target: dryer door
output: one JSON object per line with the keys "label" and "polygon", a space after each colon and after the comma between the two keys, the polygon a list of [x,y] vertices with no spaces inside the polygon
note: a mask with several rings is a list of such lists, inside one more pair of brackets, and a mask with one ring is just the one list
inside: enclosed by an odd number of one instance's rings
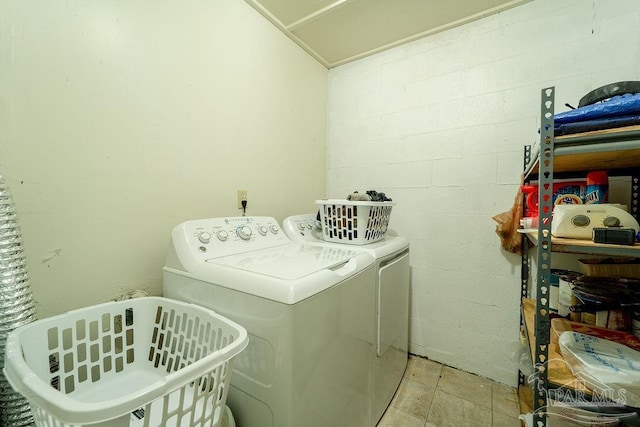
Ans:
{"label": "dryer door", "polygon": [[389,348],[406,352],[408,348],[408,335],[409,285],[409,252],[404,253],[388,262],[382,264],[379,271],[377,299],[377,356],[382,358]]}
{"label": "dryer door", "polygon": [[408,250],[387,262],[383,261],[379,270],[377,294],[377,310],[376,347],[377,355],[374,370],[374,414],[373,425],[377,424],[391,401],[401,381],[406,368],[408,359],[409,293],[409,255]]}

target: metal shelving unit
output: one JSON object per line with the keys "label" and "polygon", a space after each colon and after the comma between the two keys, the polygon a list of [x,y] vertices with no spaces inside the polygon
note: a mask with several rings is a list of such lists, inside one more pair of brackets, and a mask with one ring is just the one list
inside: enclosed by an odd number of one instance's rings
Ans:
{"label": "metal shelving unit", "polygon": [[[558,176],[565,174],[578,174],[593,170],[607,170],[620,176],[631,176],[631,212],[637,219],[640,209],[640,126],[600,131],[554,138],[554,87],[549,87],[541,90],[541,124],[539,145],[536,150],[529,146],[525,147],[524,160],[525,181],[538,179],[538,192],[539,226],[537,232],[529,233],[523,241],[521,279],[521,323],[531,350],[534,367],[533,386],[533,396],[534,426],[546,426],[545,408],[547,401],[547,391],[550,387],[565,386],[573,378],[570,371],[562,372],[555,369],[550,358],[550,332],[549,301],[551,278],[551,261],[553,252],[595,255],[640,257],[640,246],[602,245],[587,241],[552,238],[551,231],[554,172]],[[536,279],[536,301],[529,299],[530,288],[529,279],[533,273]],[[536,248],[537,264],[535,271],[531,269],[529,242]],[[520,372],[520,385],[525,385],[525,379]],[[554,348],[551,352],[552,357],[559,357]]]}

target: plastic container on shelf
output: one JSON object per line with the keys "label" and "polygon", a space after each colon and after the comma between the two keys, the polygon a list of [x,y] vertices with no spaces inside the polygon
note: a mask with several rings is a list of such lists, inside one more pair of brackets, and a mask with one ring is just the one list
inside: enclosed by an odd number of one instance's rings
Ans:
{"label": "plastic container on shelf", "polygon": [[96,426],[196,426],[219,427],[227,410],[225,406],[230,379],[232,358],[244,349],[249,341],[244,328],[206,308],[161,297],[146,297],[96,305],[37,321],[13,331],[7,338],[4,373],[11,385],[29,401],[37,426],[58,427],[91,425]]}
{"label": "plastic container on shelf", "polygon": [[387,230],[392,208],[396,203],[388,202],[354,201],[339,199],[315,200],[320,207],[320,212],[323,238],[325,241],[357,245],[362,245],[382,240]]}
{"label": "plastic container on shelf", "polygon": [[587,174],[586,183],[585,204],[602,204],[608,202],[608,175],[606,171],[594,171]]}

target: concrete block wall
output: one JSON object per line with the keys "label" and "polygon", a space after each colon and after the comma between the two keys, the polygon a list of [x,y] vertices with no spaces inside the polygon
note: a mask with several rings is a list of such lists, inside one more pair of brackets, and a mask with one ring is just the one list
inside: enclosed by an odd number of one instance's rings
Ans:
{"label": "concrete block wall", "polygon": [[510,10],[329,71],[327,197],[343,198],[352,191],[374,189],[385,192],[396,201],[390,227],[411,240],[411,271],[410,352],[512,385],[517,382],[520,257],[501,250],[492,215],[511,209],[522,171],[523,146],[538,141],[540,89],[556,86],[556,112],[566,111],[565,103],[576,105],[580,97],[596,87],[618,81],[640,79],[640,2],[629,0],[574,0],[568,1],[536,0]]}

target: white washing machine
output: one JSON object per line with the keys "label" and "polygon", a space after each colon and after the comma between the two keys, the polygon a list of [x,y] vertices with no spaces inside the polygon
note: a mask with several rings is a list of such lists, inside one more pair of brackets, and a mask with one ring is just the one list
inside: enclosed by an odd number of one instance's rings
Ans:
{"label": "white washing machine", "polygon": [[289,239],[316,247],[339,248],[360,251],[369,254],[375,258],[376,276],[373,282],[375,287],[375,339],[374,378],[372,426],[377,424],[394,396],[406,369],[408,358],[409,298],[410,269],[409,260],[409,241],[402,237],[386,235],[384,239],[376,242],[357,246],[324,241],[320,222],[316,220],[316,214],[289,216],[283,223],[283,228]]}
{"label": "white washing machine", "polygon": [[234,217],[205,219],[188,221],[174,228],[164,270],[164,296],[205,306],[244,326],[249,334],[249,346],[233,360],[234,366],[227,403],[233,414],[238,427],[284,427],[369,426],[372,414],[374,331],[374,293],[370,283],[375,280],[374,258],[369,255],[349,248],[330,248],[293,243],[282,231],[274,219],[267,217]]}

